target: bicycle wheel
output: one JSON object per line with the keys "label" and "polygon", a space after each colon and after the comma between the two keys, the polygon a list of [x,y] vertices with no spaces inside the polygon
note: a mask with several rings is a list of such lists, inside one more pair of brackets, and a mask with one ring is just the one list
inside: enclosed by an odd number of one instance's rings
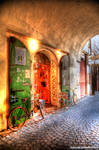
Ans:
{"label": "bicycle wheel", "polygon": [[21,107],[14,107],[16,108],[12,109],[9,115],[8,120],[8,126],[11,130],[15,131],[23,126],[25,122],[27,117],[27,113],[25,109]]}

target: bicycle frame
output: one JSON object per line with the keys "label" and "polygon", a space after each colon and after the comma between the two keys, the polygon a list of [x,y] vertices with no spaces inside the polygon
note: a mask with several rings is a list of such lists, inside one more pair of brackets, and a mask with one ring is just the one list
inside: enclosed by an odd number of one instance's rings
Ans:
{"label": "bicycle frame", "polygon": [[27,98],[23,98],[22,101],[22,106],[17,106],[12,109],[9,114],[8,119],[8,127],[11,129],[15,131],[19,128],[23,126],[28,116],[29,117],[30,117],[31,113],[33,117],[34,108],[38,106],[40,111],[40,113],[42,117],[41,121],[43,118],[44,120],[44,118],[41,108],[39,100],[38,99],[38,103],[36,105],[35,104],[33,109],[29,111],[28,107],[27,106],[26,101],[29,99]]}

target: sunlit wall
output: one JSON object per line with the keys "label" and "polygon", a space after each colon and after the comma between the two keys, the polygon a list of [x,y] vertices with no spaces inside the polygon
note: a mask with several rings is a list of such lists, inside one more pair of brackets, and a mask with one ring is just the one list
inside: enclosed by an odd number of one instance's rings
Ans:
{"label": "sunlit wall", "polygon": [[8,73],[7,71],[8,71],[7,65],[8,67],[7,63],[8,63],[7,46],[7,40],[6,35],[3,34],[6,32],[1,33],[0,31],[0,131],[7,128],[7,118],[8,106],[8,102],[7,98],[8,94],[7,89],[8,89],[7,84],[8,86],[7,82],[8,76],[7,77]]}

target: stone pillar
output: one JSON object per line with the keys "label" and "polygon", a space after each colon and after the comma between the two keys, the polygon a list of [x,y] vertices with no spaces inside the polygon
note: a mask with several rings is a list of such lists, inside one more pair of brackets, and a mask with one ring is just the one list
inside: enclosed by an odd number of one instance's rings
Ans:
{"label": "stone pillar", "polygon": [[80,55],[78,52],[78,54],[73,50],[72,52],[71,50],[70,57],[70,94],[72,99],[74,94],[74,99],[75,101],[81,97],[79,97],[80,93],[79,94],[80,90]]}
{"label": "stone pillar", "polygon": [[0,131],[6,129],[7,127],[7,119],[8,103],[8,54],[7,49],[8,51],[7,46],[7,40],[6,33],[4,28],[0,26]]}
{"label": "stone pillar", "polygon": [[51,60],[51,67],[50,74],[50,78],[51,82],[50,80],[51,88],[51,104],[54,105],[59,105],[57,104],[58,94],[58,86],[57,88],[58,84],[58,75],[56,62],[53,60]]}

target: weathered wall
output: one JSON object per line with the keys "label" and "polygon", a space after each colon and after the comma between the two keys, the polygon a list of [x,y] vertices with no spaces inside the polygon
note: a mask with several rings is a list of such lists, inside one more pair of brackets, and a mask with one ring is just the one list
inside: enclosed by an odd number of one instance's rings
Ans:
{"label": "weathered wall", "polygon": [[70,53],[70,88],[71,98],[73,96],[73,92],[75,92],[77,94],[78,92],[77,98],[75,99],[79,98],[79,94],[78,91],[77,91],[80,85],[80,52],[79,52],[75,54],[75,51],[74,51]]}
{"label": "weathered wall", "polygon": [[8,62],[7,55],[7,41],[5,33],[5,29],[2,27],[0,27],[0,130],[3,129],[5,129],[7,126],[7,122],[5,121],[7,116],[7,112],[6,111],[8,106],[7,99],[8,94],[7,92],[7,88],[8,88],[6,83],[7,83],[8,78],[7,75],[8,71],[7,73],[7,60]]}

